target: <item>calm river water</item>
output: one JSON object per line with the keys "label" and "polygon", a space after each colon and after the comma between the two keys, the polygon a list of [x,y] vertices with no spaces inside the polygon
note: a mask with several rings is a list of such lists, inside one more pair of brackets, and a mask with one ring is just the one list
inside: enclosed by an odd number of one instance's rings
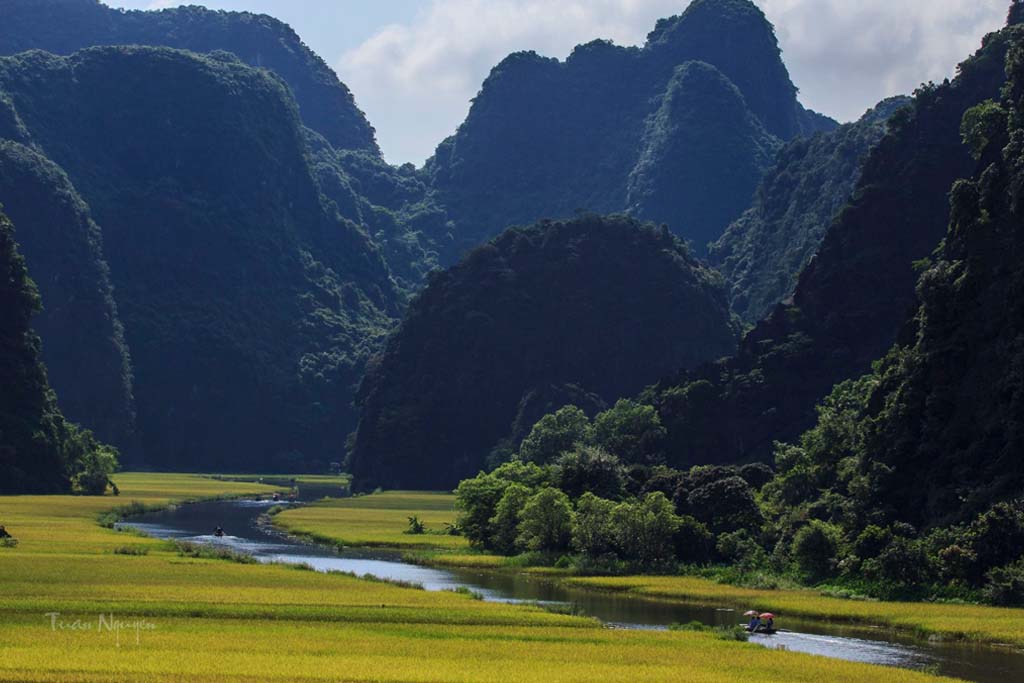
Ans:
{"label": "calm river water", "polygon": [[[261,562],[305,563],[320,571],[344,571],[418,583],[428,590],[449,590],[463,586],[481,594],[485,600],[509,602],[545,602],[571,604],[579,611],[614,627],[638,629],[662,629],[673,623],[696,621],[714,625],[731,625],[745,620],[739,615],[749,607],[741,605],[702,607],[655,602],[634,597],[567,588],[550,581],[526,575],[468,570],[430,568],[403,562],[398,552],[355,549],[340,551],[286,537],[258,524],[257,520],[274,502],[262,500],[240,500],[188,504],[130,519],[122,524],[156,537],[220,545],[251,554]],[[879,629],[858,628],[817,621],[790,619],[781,614],[776,624],[785,631],[771,636],[754,636],[750,640],[768,647],[779,647],[828,657],[893,666],[928,670],[981,683],[1005,683],[1024,674],[1024,651],[967,644],[926,643]],[[340,489],[304,486],[301,497],[307,500],[340,493]],[[211,532],[219,526],[225,530],[225,537],[217,537]],[[759,609],[770,609],[771,605],[758,605]]]}

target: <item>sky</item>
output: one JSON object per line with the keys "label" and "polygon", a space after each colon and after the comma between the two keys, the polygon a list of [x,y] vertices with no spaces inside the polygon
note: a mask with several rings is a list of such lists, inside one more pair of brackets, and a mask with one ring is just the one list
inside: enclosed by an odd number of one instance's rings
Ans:
{"label": "sky", "polygon": [[[291,25],[306,43],[334,68],[372,124],[385,157],[389,162],[422,164],[442,139],[454,133],[491,68],[509,53],[526,49],[563,60],[575,45],[601,37],[622,45],[642,45],[657,19],[681,13],[689,0],[205,0],[188,0],[215,9],[242,10],[269,14]],[[786,64],[804,105],[842,121],[853,120],[884,97],[912,92],[921,83],[953,76],[956,65],[977,48],[983,35],[1002,26],[1010,0],[754,0],[774,24]],[[105,0],[110,6],[134,9],[157,9],[181,5],[181,0]]]}

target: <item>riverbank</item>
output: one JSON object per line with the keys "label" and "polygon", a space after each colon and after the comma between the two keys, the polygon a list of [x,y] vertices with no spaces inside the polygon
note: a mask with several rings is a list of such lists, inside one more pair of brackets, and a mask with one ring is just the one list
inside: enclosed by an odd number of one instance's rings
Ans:
{"label": "riverbank", "polygon": [[133,502],[156,507],[188,499],[272,493],[274,487],[216,480],[195,475],[118,474],[121,497],[0,496],[0,521],[20,542],[13,548],[0,548],[0,576],[4,576],[0,616],[0,681],[334,681],[339,680],[440,681],[656,681],[680,679],[715,683],[747,678],[815,683],[825,677],[839,683],[870,680],[914,683],[941,680],[922,674],[770,650],[755,645],[724,641],[705,633],[631,632],[602,628],[593,620],[551,613],[533,607],[484,602],[462,594],[417,590],[335,574],[314,573],[288,566],[247,564],[181,555],[167,542],[101,527],[95,521],[103,511]]}
{"label": "riverbank", "polygon": [[[389,492],[337,501],[327,501],[278,515],[273,519],[280,528],[324,542],[353,546],[395,547],[406,551],[409,560],[430,566],[469,568],[494,571],[527,572],[580,588],[624,593],[647,599],[738,609],[769,609],[780,615],[885,628],[922,638],[1024,647],[1024,609],[957,604],[890,602],[846,599],[823,595],[813,589],[757,590],[728,585],[693,576],[645,576],[593,577],[575,576],[568,571],[551,568],[518,566],[514,558],[470,552],[464,541],[435,542],[436,536],[412,536],[402,533],[410,516],[429,514],[432,527],[438,530],[455,521],[454,496],[448,494],[404,492]],[[430,500],[429,511],[416,508],[422,500]]]}

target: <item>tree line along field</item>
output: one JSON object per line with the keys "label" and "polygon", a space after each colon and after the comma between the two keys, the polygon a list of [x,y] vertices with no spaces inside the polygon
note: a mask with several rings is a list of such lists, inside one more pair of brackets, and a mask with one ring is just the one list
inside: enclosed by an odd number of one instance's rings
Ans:
{"label": "tree line along field", "polygon": [[[593,620],[546,612],[538,608],[482,602],[457,593],[425,591],[278,565],[262,565],[183,556],[169,543],[101,527],[97,518],[120,503],[160,506],[176,500],[268,493],[277,489],[252,483],[228,482],[195,475],[118,474],[121,497],[11,496],[0,498],[0,518],[20,543],[0,549],[3,598],[0,602],[0,680],[39,681],[169,681],[176,680],[253,681],[385,680],[394,681],[494,681],[552,679],[568,681],[631,681],[680,679],[714,682],[752,679],[798,681],[937,681],[925,674],[823,659],[718,639],[707,633],[606,630]],[[365,497],[362,510],[382,510],[380,498]],[[416,504],[423,496],[395,493],[390,499]],[[122,629],[100,628],[98,618],[102,614]],[[329,509],[342,518],[357,507]]]}
{"label": "tree line along field", "polygon": [[466,551],[469,547],[459,537],[405,534],[411,515],[430,520],[429,529],[440,529],[455,520],[454,495],[410,492],[387,492],[341,500],[322,501],[311,506],[286,511],[274,517],[275,523],[288,531],[330,542],[352,545],[393,546],[420,551],[415,559],[434,565],[538,572],[581,588],[628,593],[640,598],[716,606],[739,607],[758,605],[787,616],[884,626],[924,636],[936,636],[944,639],[1024,645],[1024,610],[976,605],[842,599],[811,590],[755,589],[732,586],[693,576],[573,576],[568,572],[549,567],[514,568],[514,558]]}

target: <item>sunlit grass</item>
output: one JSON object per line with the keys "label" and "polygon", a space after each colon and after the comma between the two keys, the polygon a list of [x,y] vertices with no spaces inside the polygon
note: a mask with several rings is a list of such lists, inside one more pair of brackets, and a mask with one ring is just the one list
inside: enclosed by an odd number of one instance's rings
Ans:
{"label": "sunlit grass", "polygon": [[758,590],[719,584],[702,578],[679,576],[633,576],[629,577],[578,577],[566,579],[575,586],[607,590],[626,591],[649,598],[666,599],[699,604],[769,610],[781,616],[805,617],[890,626],[922,635],[935,635],[950,639],[963,639],[1024,645],[1024,610],[973,605],[909,602],[893,602],[846,600],[822,595],[812,590]]}
{"label": "sunlit grass", "polygon": [[[0,519],[23,543],[0,551],[0,680],[5,681],[267,681],[651,681],[682,680],[713,683],[749,679],[802,682],[839,681],[925,682],[939,680],[922,674],[768,650],[755,645],[726,642],[701,633],[633,632],[605,629],[592,620],[546,612],[538,608],[483,602],[453,592],[432,592],[273,565],[256,565],[181,556],[169,543],[100,527],[95,520],[102,510],[134,500],[154,506],[180,499],[267,492],[274,489],[186,475],[118,475],[122,497],[0,497]],[[404,504],[422,501],[444,513],[444,499],[412,496]],[[98,619],[101,614],[124,625],[120,631],[103,630]],[[390,510],[377,501],[361,510]],[[126,555],[115,551],[128,547],[146,552]]]}
{"label": "sunlit grass", "polygon": [[[441,548],[464,548],[469,546],[463,537],[444,534],[447,525],[455,522],[454,496],[450,494],[421,492],[390,491],[371,495],[325,501],[280,513],[274,517],[275,524],[289,532],[306,535],[320,541],[341,545],[364,546],[388,546],[408,548],[436,547]],[[417,516],[425,526],[428,534],[407,534],[410,516]]]}

